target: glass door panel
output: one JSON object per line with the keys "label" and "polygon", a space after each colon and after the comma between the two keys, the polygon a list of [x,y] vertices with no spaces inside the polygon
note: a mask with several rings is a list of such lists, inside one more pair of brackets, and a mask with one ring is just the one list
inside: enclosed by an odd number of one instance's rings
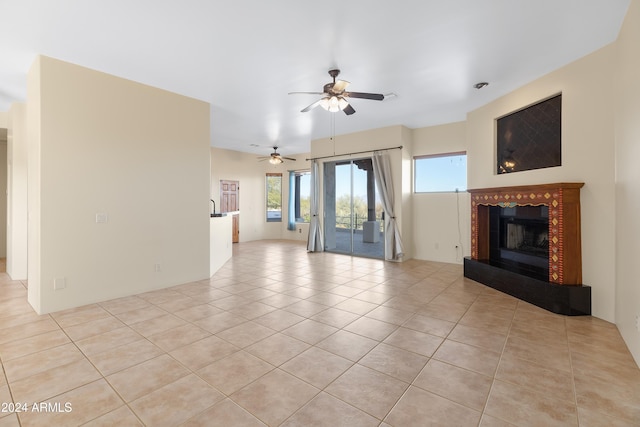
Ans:
{"label": "glass door panel", "polygon": [[378,197],[375,184],[371,158],[336,162],[328,162],[324,164],[324,200],[325,214],[324,219],[325,241],[325,250],[335,252],[378,258],[383,258],[384,254],[381,205],[377,203]]}

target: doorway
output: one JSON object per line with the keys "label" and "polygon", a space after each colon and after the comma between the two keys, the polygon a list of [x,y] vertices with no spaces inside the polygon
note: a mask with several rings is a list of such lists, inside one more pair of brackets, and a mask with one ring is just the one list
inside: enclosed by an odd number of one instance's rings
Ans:
{"label": "doorway", "polygon": [[324,211],[325,251],[384,259],[384,246],[383,213],[377,192],[371,158],[358,159],[324,163]]}
{"label": "doorway", "polygon": [[220,205],[221,203],[220,212],[223,213],[230,213],[232,216],[232,243],[239,243],[239,181],[224,180],[220,180]]}

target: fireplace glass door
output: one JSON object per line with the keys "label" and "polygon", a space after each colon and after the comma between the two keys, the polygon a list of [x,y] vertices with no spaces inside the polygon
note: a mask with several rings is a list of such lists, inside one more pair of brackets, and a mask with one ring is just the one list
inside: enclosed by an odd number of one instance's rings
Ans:
{"label": "fireplace glass door", "polygon": [[491,206],[490,211],[490,259],[492,263],[500,265],[504,268],[544,280],[548,277],[549,271],[548,263],[549,255],[549,215],[548,206],[525,206],[507,207]]}

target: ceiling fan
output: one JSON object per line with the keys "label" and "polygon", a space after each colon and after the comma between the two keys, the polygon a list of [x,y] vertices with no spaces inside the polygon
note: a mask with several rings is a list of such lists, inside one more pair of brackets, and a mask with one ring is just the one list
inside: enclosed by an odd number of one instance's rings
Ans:
{"label": "ceiling fan", "polygon": [[271,147],[273,148],[274,152],[269,154],[271,155],[269,156],[258,157],[259,161],[262,161],[269,160],[270,163],[275,165],[280,164],[284,162],[284,160],[292,161],[296,161],[296,159],[288,157],[284,157],[280,155],[277,151],[278,147],[276,146]]}
{"label": "ceiling fan", "polygon": [[347,98],[358,98],[381,101],[385,99],[383,94],[356,92],[347,92],[346,89],[350,83],[343,80],[335,80],[340,73],[340,69],[332,69],[327,72],[333,78],[333,82],[328,83],[324,85],[323,92],[291,92],[288,94],[305,94],[324,95],[322,98],[301,110],[301,112],[307,112],[316,107],[320,106],[331,112],[343,111],[345,114],[350,115],[355,113],[355,109],[349,104]]}

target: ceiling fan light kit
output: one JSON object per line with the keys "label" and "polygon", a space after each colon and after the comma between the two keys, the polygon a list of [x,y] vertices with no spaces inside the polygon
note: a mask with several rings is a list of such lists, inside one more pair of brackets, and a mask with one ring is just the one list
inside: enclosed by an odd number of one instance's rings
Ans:
{"label": "ceiling fan light kit", "polygon": [[343,97],[333,96],[329,98],[323,98],[320,102],[320,106],[324,109],[328,111],[333,112],[343,111],[349,104]]}
{"label": "ceiling fan light kit", "polygon": [[342,111],[347,115],[355,114],[355,110],[348,101],[347,98],[357,98],[381,101],[385,99],[383,94],[356,92],[345,92],[350,82],[342,80],[335,80],[340,73],[340,69],[333,69],[328,71],[333,81],[324,85],[323,92],[291,92],[288,94],[308,94],[325,95],[321,99],[313,103],[301,110],[301,112],[307,112],[319,106],[330,112],[335,112]]}

